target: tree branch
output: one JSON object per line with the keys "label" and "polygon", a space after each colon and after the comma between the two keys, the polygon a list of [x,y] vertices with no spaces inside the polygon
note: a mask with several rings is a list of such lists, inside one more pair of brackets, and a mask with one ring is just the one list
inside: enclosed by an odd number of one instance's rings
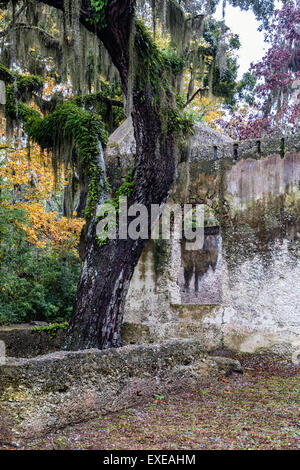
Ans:
{"label": "tree branch", "polygon": [[198,94],[204,91],[207,91],[208,90],[207,86],[206,88],[200,88],[194,93],[190,99],[188,99],[184,106],[185,109],[195,98]]}
{"label": "tree branch", "polygon": [[[127,84],[128,80],[129,60],[129,44],[130,26],[134,11],[135,0],[109,0],[106,10],[106,19],[107,26],[101,27],[94,24],[92,20],[92,10],[90,0],[82,0],[80,11],[80,22],[86,29],[95,34],[103,43],[110,55],[114,64],[119,71],[125,95],[127,95],[128,88]],[[39,2],[55,8],[64,11],[64,4],[63,0],[39,0]],[[2,0],[1,4],[8,6],[10,0]]]}
{"label": "tree branch", "polygon": [[62,46],[59,40],[58,40],[51,35],[43,29],[37,26],[29,25],[25,23],[17,23],[14,28],[11,28],[11,31],[20,29],[36,31],[42,38],[46,47],[49,48],[54,48],[62,52]]}

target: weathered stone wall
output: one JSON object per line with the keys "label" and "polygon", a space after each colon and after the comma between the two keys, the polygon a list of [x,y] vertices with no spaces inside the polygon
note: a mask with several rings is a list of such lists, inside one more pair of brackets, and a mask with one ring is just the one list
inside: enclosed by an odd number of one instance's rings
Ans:
{"label": "weathered stone wall", "polygon": [[[182,285],[184,262],[180,242],[150,241],[146,247],[134,274],[127,299],[125,321],[134,325],[148,326],[151,337],[162,341],[169,338],[197,338],[207,348],[224,347],[245,352],[265,350],[287,354],[300,349],[300,262],[299,258],[300,194],[300,134],[284,138],[275,135],[266,139],[235,142],[199,124],[189,146],[189,152],[183,155],[177,169],[177,181],[170,195],[169,204],[175,202],[202,203],[217,210],[221,227],[220,260],[220,278],[211,277],[211,289],[217,290],[215,283],[219,282],[220,299],[203,294],[201,303],[194,295],[182,296]],[[124,126],[125,141],[120,138],[116,144],[111,141],[106,157],[110,169],[128,167],[129,154],[135,151],[133,135],[130,130],[131,125],[128,121]],[[209,289],[210,276],[206,276],[206,285],[202,284],[202,289]],[[194,260],[196,265],[201,253],[195,253]]]}
{"label": "weathered stone wall", "polygon": [[44,354],[47,354],[61,349],[65,334],[64,330],[60,329],[53,334],[45,331],[36,331],[33,327],[28,324],[22,325],[0,326],[0,341],[4,341],[7,356],[12,357],[33,357]]}
{"label": "weathered stone wall", "polygon": [[219,376],[226,375],[234,371],[241,372],[241,367],[238,361],[224,358],[209,357],[198,341],[174,341],[163,344],[134,346],[105,350],[90,350],[74,352],[60,352],[29,359],[8,359],[6,364],[0,366],[0,443],[17,444],[21,440],[32,437],[98,416],[102,414],[137,405],[142,402],[152,400],[155,393],[165,393],[190,387],[199,387],[211,383]]}
{"label": "weathered stone wall", "polygon": [[[65,336],[65,329],[57,329],[57,332],[37,330],[28,324],[17,324],[19,325],[0,326],[0,340],[5,344],[5,356],[19,358],[30,358],[50,353],[61,350],[63,347]],[[124,323],[122,326],[122,336],[124,345],[146,343],[153,342],[147,325],[134,325],[131,323]]]}

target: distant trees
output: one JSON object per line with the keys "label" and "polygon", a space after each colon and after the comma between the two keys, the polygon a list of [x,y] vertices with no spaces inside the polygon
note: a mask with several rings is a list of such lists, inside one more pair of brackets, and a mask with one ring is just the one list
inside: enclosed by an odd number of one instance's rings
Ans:
{"label": "distant trees", "polygon": [[274,18],[267,31],[266,38],[269,48],[262,60],[251,67],[251,72],[244,76],[240,89],[240,95],[253,107],[249,113],[236,113],[229,122],[223,123],[223,126],[233,137],[243,139],[260,137],[275,131],[292,132],[299,128],[300,110],[300,101],[297,97],[296,87],[300,78],[300,1],[296,0],[286,1],[281,10],[276,10]]}

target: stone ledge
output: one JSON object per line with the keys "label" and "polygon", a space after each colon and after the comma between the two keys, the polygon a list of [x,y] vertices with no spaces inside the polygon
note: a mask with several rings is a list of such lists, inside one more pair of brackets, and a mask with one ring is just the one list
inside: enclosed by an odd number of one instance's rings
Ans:
{"label": "stone ledge", "polygon": [[[41,355],[49,354],[62,349],[65,336],[65,330],[58,329],[52,337],[47,331],[35,331],[32,325],[28,324],[18,324],[14,325],[4,326],[0,327],[0,341],[5,342],[6,354],[8,356],[18,358],[32,358]],[[147,343],[154,342],[150,334],[149,327],[143,325],[125,322],[122,326],[122,336],[124,345]]]}
{"label": "stone ledge", "polygon": [[5,365],[0,366],[0,442],[16,445],[21,441],[73,424],[87,420],[108,412],[124,409],[152,399],[154,394],[181,390],[190,387],[200,387],[213,382],[221,375],[226,375],[241,366],[230,359],[220,361],[213,357],[209,357],[199,342],[191,340],[181,340],[159,344],[132,346],[126,346],[120,349],[100,350],[90,350],[74,352],[59,352],[30,359],[9,358]]}

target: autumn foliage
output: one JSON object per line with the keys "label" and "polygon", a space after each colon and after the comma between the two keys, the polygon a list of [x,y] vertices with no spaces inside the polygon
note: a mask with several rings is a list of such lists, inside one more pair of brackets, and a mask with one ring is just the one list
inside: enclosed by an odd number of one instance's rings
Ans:
{"label": "autumn foliage", "polygon": [[51,163],[51,153],[43,152],[37,145],[21,146],[22,139],[15,138],[14,143],[3,139],[0,161],[0,287],[1,291],[0,302],[0,322],[24,322],[33,320],[64,321],[69,318],[76,290],[80,267],[77,247],[84,220],[74,217],[70,219],[63,217],[61,209],[63,189],[67,182],[68,172],[62,168],[55,179]]}
{"label": "autumn foliage", "polygon": [[38,248],[42,248],[51,247],[55,249],[63,249],[72,250],[75,254],[78,240],[83,224],[83,220],[75,218],[69,219],[65,217],[60,217],[57,210],[50,209],[52,196],[63,189],[63,184],[66,184],[62,177],[56,183],[51,165],[51,156],[43,151],[37,146],[31,146],[29,150],[27,147],[6,152],[0,171],[0,189],[9,191],[11,195],[11,199],[0,202],[5,207],[20,209],[27,215],[27,223],[15,221],[24,231],[28,241]]}

